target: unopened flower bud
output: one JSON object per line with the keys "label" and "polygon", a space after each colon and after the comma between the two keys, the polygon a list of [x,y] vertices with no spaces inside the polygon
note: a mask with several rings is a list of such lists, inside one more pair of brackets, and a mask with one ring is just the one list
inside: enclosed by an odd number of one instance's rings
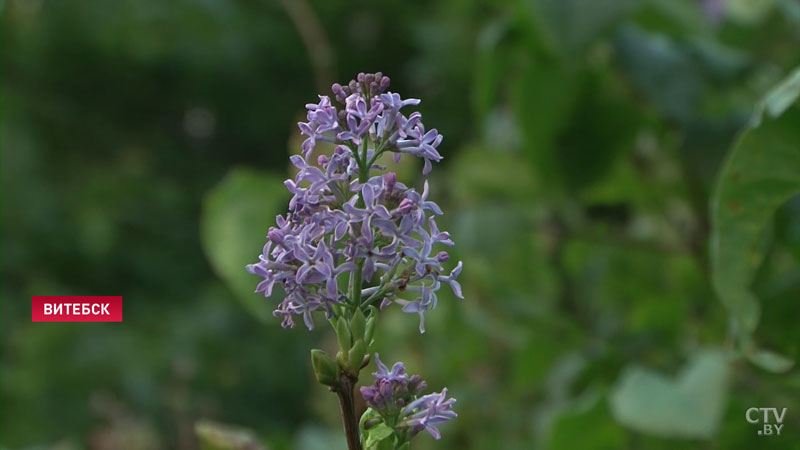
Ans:
{"label": "unopened flower bud", "polygon": [[396,184],[397,180],[397,176],[395,172],[390,172],[384,175],[384,180],[386,184],[387,190],[390,194]]}
{"label": "unopened flower bud", "polygon": [[273,242],[277,244],[281,244],[283,241],[283,234],[277,228],[273,227],[271,227],[268,232],[268,238]]}
{"label": "unopened flower bud", "polygon": [[376,417],[376,418],[369,419],[364,422],[364,430],[368,430],[377,425],[381,423],[382,423],[382,419]]}
{"label": "unopened flower bud", "polygon": [[409,199],[408,198],[404,198],[400,203],[397,208],[397,211],[401,214],[405,215],[412,211],[414,207],[414,203]]}

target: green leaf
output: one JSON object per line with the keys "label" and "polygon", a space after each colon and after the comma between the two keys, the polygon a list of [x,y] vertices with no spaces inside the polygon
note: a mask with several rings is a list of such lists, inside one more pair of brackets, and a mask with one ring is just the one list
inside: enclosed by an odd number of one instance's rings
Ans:
{"label": "green leaf", "polygon": [[795,364],[792,360],[774,352],[767,350],[758,350],[751,353],[747,353],[746,356],[749,361],[765,370],[775,373],[783,373],[788,371]]}
{"label": "green leaf", "polygon": [[392,446],[386,448],[393,449],[393,441],[394,431],[384,423],[380,423],[366,431],[366,435],[365,446],[367,450],[381,450],[384,448],[383,443],[386,442]]}
{"label": "green leaf", "polygon": [[374,450],[395,450],[394,438],[387,438],[383,440],[378,442],[378,443],[374,448]]}
{"label": "green leaf", "polygon": [[266,241],[265,235],[268,228],[285,206],[288,196],[281,179],[273,175],[246,169],[233,169],[204,197],[201,221],[201,238],[205,253],[217,275],[224,280],[239,300],[257,317],[263,321],[271,318],[268,305],[263,295],[253,293],[260,279],[246,272],[245,265],[258,261],[258,256]]}
{"label": "green leaf", "polygon": [[709,439],[714,436],[725,407],[729,369],[729,365],[726,355],[719,351],[706,351],[696,356],[675,380],[648,369],[635,366],[627,368],[614,388],[610,398],[610,404],[613,415],[618,422],[639,432],[668,437],[693,438]]}
{"label": "green leaf", "polygon": [[364,336],[364,340],[367,344],[368,347],[372,345],[373,337],[377,320],[377,309],[374,310],[366,321]]}
{"label": "green leaf", "polygon": [[339,346],[342,352],[347,352],[351,349],[352,343],[351,334],[346,320],[344,317],[340,317],[337,322],[336,330],[336,334]]}
{"label": "green leaf", "polygon": [[795,103],[800,95],[800,68],[797,68],[794,72],[766,94],[764,100],[759,106],[756,117],[756,123],[760,122],[760,117],[764,112],[773,117],[779,116],[793,104]]}
{"label": "green leaf", "polygon": [[312,366],[317,380],[322,384],[330,386],[335,386],[339,384],[338,375],[339,373],[338,366],[334,360],[324,351],[319,349],[312,349],[311,352]]}
{"label": "green leaf", "polygon": [[200,420],[195,425],[195,432],[199,441],[201,450],[263,450],[264,448],[259,442],[252,431],[239,427],[221,424],[204,420]]}
{"label": "green leaf", "polygon": [[758,106],[752,123],[737,139],[723,167],[711,203],[712,234],[711,241],[711,261],[714,288],[741,331],[750,334],[756,329],[759,316],[758,300],[750,289],[756,270],[761,264],[764,254],[764,235],[775,211],[792,196],[800,192],[800,109],[792,106],[800,93],[800,68],[764,97],[764,101]]}
{"label": "green leaf", "polygon": [[357,373],[359,370],[364,359],[366,352],[367,346],[362,337],[354,341],[353,347],[349,350],[348,355],[348,363],[349,367],[353,372]]}
{"label": "green leaf", "polygon": [[350,327],[351,335],[356,339],[360,338],[364,338],[365,334],[366,324],[366,320],[360,308],[356,308],[356,310],[353,315],[350,321]]}

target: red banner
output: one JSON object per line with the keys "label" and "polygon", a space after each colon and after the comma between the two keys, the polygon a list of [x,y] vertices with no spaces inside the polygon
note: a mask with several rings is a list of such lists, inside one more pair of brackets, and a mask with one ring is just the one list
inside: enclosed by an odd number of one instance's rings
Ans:
{"label": "red banner", "polygon": [[32,296],[32,322],[122,322],[122,296]]}

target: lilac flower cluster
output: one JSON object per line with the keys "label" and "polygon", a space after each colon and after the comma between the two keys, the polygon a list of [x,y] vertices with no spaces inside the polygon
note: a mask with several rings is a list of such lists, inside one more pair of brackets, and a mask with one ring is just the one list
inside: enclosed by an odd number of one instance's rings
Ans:
{"label": "lilac flower cluster", "polygon": [[376,353],[375,359],[378,371],[373,374],[376,380],[372,386],[364,386],[360,388],[360,392],[369,406],[382,415],[387,416],[395,415],[426,389],[427,385],[419,375],[409,377],[402,362],[395,363],[390,371],[380,360]]}
{"label": "lilac flower cluster", "polygon": [[408,376],[405,372],[405,366],[400,362],[395,363],[390,371],[382,362],[376,353],[375,358],[378,371],[373,374],[377,381],[371,386],[360,387],[360,391],[368,406],[378,413],[385,422],[394,425],[395,432],[403,434],[404,438],[410,439],[422,430],[426,430],[436,439],[440,439],[441,436],[437,426],[456,418],[457,414],[451,409],[456,401],[454,398],[447,398],[447,388],[443,389],[442,392],[425,395],[420,395],[428,385],[418,375]]}
{"label": "lilac flower cluster", "polygon": [[[263,278],[256,290],[269,298],[277,282],[286,294],[273,314],[282,318],[283,327],[294,327],[294,316],[301,315],[307,328],[313,329],[312,311],[323,310],[329,319],[340,305],[361,308],[378,303],[383,307],[396,302],[405,312],[420,314],[420,331],[424,333],[424,314],[437,306],[436,291],[446,282],[459,298],[463,298],[457,278],[463,268],[460,261],[448,275],[442,266],[450,257],[446,251],[433,251],[438,245],[453,246],[450,235],[438,228],[434,217],[443,213],[438,205],[429,199],[429,186],[426,180],[421,193],[401,183],[393,172],[371,175],[371,171],[385,172],[386,168],[375,163],[383,152],[394,152],[396,159],[407,153],[425,160],[423,175],[431,171],[431,162],[443,159],[437,150],[442,138],[435,129],[426,131],[418,111],[406,116],[401,109],[420,103],[417,99],[401,99],[399,94],[388,92],[389,78],[378,74],[361,74],[346,86],[333,84],[334,98],[345,108],[337,109],[328,96],[319,96],[319,103],[306,105],[308,121],[299,123],[300,131],[306,138],[302,145],[302,154],[289,158],[298,171],[294,178],[284,181],[292,196],[287,213],[276,218],[276,226],[269,229],[266,243],[258,262],[247,266],[248,271]],[[335,144],[332,154],[317,156],[315,165],[309,160],[318,141]]]}

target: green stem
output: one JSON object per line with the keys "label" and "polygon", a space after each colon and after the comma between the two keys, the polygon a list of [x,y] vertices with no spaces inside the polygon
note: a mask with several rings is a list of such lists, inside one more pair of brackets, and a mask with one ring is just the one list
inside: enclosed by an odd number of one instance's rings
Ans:
{"label": "green stem", "polygon": [[369,170],[369,169],[385,151],[385,148],[387,141],[383,141],[375,151],[372,157],[366,164],[367,170]]}
{"label": "green stem", "polygon": [[361,306],[366,307],[370,305],[376,301],[381,298],[386,294],[393,291],[395,288],[393,285],[394,277],[399,267],[399,263],[392,267],[389,272],[385,273],[381,279],[381,284],[378,290],[365,300]]}
{"label": "green stem", "polygon": [[352,288],[351,296],[352,302],[354,309],[359,307],[361,300],[361,293],[362,275],[364,262],[362,261],[357,262],[357,268],[354,274],[354,282]]}
{"label": "green stem", "polygon": [[[351,292],[350,298],[354,308],[358,308],[361,301],[361,294],[362,276],[364,261],[360,260],[357,264],[357,268],[352,277]],[[356,153],[356,160],[359,161],[359,183],[363,184],[368,181],[369,173],[369,166],[361,163],[366,160],[367,151],[369,143],[369,140],[367,136],[362,143],[362,147],[360,153]],[[358,207],[365,208],[365,203],[362,191],[359,191]]]}
{"label": "green stem", "polygon": [[388,293],[394,290],[394,287],[386,286],[382,287],[365,300],[361,305],[362,307],[366,307],[372,304],[378,300],[382,298]]}

